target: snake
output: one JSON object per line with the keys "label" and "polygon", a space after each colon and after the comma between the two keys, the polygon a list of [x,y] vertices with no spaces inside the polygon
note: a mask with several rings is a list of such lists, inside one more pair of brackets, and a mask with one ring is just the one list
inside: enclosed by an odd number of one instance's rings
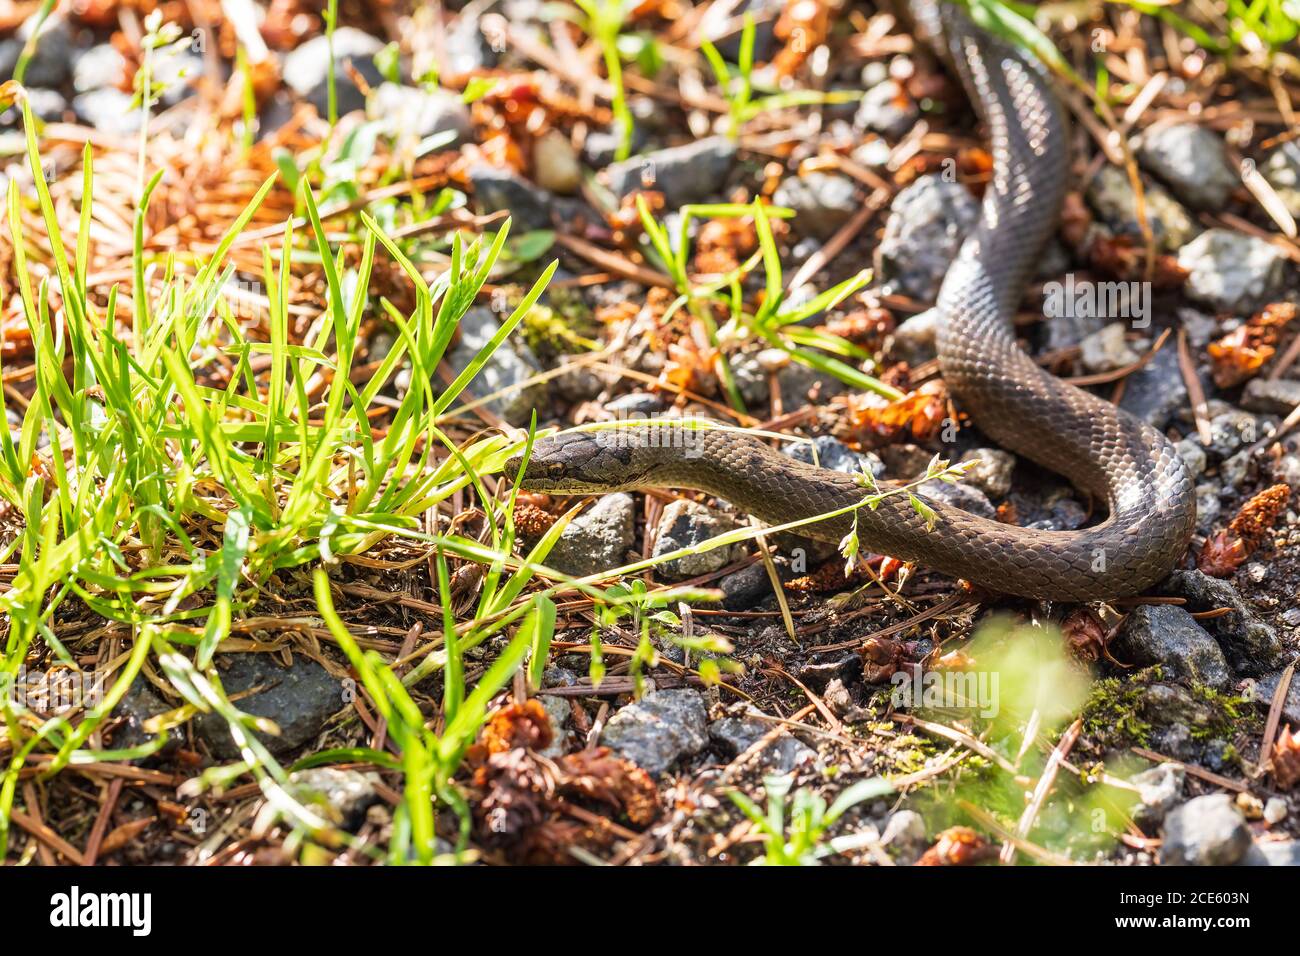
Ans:
{"label": "snake", "polygon": [[[987,133],[993,168],[975,224],[943,277],[937,300],[936,348],[942,377],[954,400],[984,434],[1002,446],[1064,477],[1093,501],[1106,503],[1105,519],[1071,530],[1027,528],[981,516],[925,494],[924,486],[880,482],[873,496],[860,477],[798,461],[741,429],[664,430],[664,421],[564,431],[535,440],[519,479],[522,490],[571,495],[662,488],[692,489],[714,496],[772,526],[829,515],[797,529],[805,537],[840,544],[855,531],[859,548],[930,568],[998,594],[1070,602],[1095,602],[1135,595],[1164,579],[1185,552],[1196,524],[1195,494],[1187,469],[1169,438],[1139,418],[1043,369],[1019,347],[1011,320],[1042,252],[1055,230],[1068,181],[1069,149],[1065,117],[1040,59],[975,24],[967,12],[950,2],[912,0],[909,11],[917,32],[958,75]],[[521,456],[507,464],[508,474],[518,474]],[[909,496],[913,488],[924,507],[916,507]]]}

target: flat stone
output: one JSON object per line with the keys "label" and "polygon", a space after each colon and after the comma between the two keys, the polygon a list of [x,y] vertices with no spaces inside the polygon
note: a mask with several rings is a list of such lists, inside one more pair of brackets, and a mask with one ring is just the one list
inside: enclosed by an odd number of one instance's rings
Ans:
{"label": "flat stone", "polygon": [[702,696],[692,688],[658,691],[623,707],[610,718],[601,735],[601,742],[654,776],[659,776],[680,759],[700,752],[708,744],[707,710]]}
{"label": "flat stone", "polygon": [[626,556],[634,541],[635,504],[631,495],[620,492],[603,496],[585,511],[576,516],[568,525],[545,560],[546,565],[574,577],[580,577],[610,570],[626,563]]}
{"label": "flat stone", "polygon": [[368,808],[380,801],[376,786],[376,775],[353,770],[328,767],[318,767],[293,772],[289,778],[289,792],[301,803],[320,812],[332,823],[350,830],[360,825]]}
{"label": "flat stone", "polygon": [[1142,164],[1162,179],[1179,198],[1195,208],[1206,210],[1220,209],[1241,181],[1228,164],[1223,139],[1206,127],[1191,122],[1155,128],[1146,134],[1138,151],[1138,157]]}
{"label": "flat stone", "polygon": [[827,239],[842,227],[861,207],[857,185],[846,176],[831,173],[814,172],[804,176],[790,176],[783,181],[773,196],[773,201],[777,206],[788,207],[796,213],[793,225],[800,234],[813,236],[820,239]]}
{"label": "flat stone", "polygon": [[969,191],[961,184],[944,180],[940,175],[933,174],[920,177],[894,197],[879,248],[882,266],[882,278],[907,294],[927,302],[935,301],[941,283],[967,234],[978,221],[979,205]]}
{"label": "flat stone", "polygon": [[551,205],[549,195],[514,171],[479,162],[471,167],[468,174],[473,190],[475,203],[483,215],[506,210],[512,218],[512,235],[527,231],[551,228]]}
{"label": "flat stone", "polygon": [[724,137],[711,137],[683,145],[636,156],[608,166],[605,173],[609,187],[619,197],[641,189],[656,190],[663,194],[668,208],[673,209],[689,203],[703,201],[718,193],[732,167],[735,155],[735,144]]}
{"label": "flat stone", "polygon": [[[736,520],[730,516],[691,501],[680,499],[669,503],[661,514],[653,552],[655,558],[682,548],[694,546],[736,527]],[[667,581],[685,580],[716,571],[730,563],[734,547],[724,546],[697,554],[688,554],[655,567],[655,574]]]}
{"label": "flat stone", "polygon": [[1120,634],[1119,650],[1129,655],[1135,663],[1143,666],[1157,664],[1164,666],[1175,676],[1194,680],[1221,689],[1228,685],[1232,677],[1222,651],[1214,639],[1187,611],[1173,605],[1140,605],[1131,612]]}
{"label": "flat stone", "polygon": [[1281,289],[1287,263],[1280,250],[1264,240],[1226,229],[1217,228],[1208,230],[1181,248],[1178,254],[1178,265],[1189,272],[1184,291],[1189,299],[1203,303],[1218,311],[1246,314],[1270,301]]}
{"label": "flat stone", "polygon": [[1272,379],[1257,377],[1247,382],[1242,397],[1242,406],[1251,411],[1269,414],[1287,415],[1300,403],[1300,381],[1292,379]]}
{"label": "flat stone", "polygon": [[[520,337],[512,336],[499,346],[462,394],[469,396],[485,396],[506,389],[511,389],[488,403],[487,408],[513,425],[524,426],[529,422],[533,409],[542,407],[546,394],[545,385],[536,383],[520,387],[522,383],[540,372],[540,365]],[[461,339],[447,354],[448,365],[457,373],[463,371],[498,331],[499,323],[492,308],[477,305],[467,311],[460,323]]]}
{"label": "flat stone", "polygon": [[1209,576],[1198,570],[1175,570],[1160,586],[1158,593],[1188,598],[1187,610],[1197,612],[1232,607],[1232,613],[1206,619],[1201,626],[1215,637],[1235,670],[1248,675],[1257,675],[1284,662],[1285,645],[1275,630],[1261,619],[1230,582]]}

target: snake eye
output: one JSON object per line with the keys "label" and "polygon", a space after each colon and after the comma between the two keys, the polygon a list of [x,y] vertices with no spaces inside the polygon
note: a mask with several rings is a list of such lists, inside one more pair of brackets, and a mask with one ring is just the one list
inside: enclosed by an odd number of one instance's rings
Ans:
{"label": "snake eye", "polygon": [[549,477],[557,479],[563,476],[565,472],[565,466],[559,462],[552,462],[547,467],[547,473]]}

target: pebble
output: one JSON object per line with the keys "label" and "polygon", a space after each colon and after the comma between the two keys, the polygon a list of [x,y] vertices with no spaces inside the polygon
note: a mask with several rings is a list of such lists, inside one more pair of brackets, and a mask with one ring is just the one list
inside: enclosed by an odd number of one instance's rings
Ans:
{"label": "pebble", "polygon": [[786,178],[777,189],[773,197],[774,205],[792,208],[796,214],[794,226],[799,233],[822,239],[828,239],[861,209],[861,202],[856,184],[845,175],[814,171],[804,176],[791,176]]}
{"label": "pebble", "polygon": [[[684,547],[695,546],[708,539],[735,528],[737,524],[732,517],[692,501],[681,499],[672,502],[665,507],[659,520],[653,553],[656,558]],[[718,570],[730,563],[734,546],[722,546],[702,553],[683,556],[655,567],[656,575],[668,581],[685,580]]]}
{"label": "pebble", "polygon": [[659,776],[680,759],[700,752],[708,743],[707,711],[703,697],[694,689],[674,689],[658,691],[623,707],[610,718],[601,734],[601,742],[654,776]]}
{"label": "pebble", "polygon": [[927,847],[927,828],[923,817],[914,810],[904,809],[892,813],[886,823],[881,839],[881,843],[892,847],[901,853],[917,855]]}
{"label": "pebble", "polygon": [[1012,484],[1012,476],[1016,462],[1015,456],[1007,451],[996,448],[980,447],[963,456],[962,461],[976,460],[978,462],[966,471],[962,481],[980,490],[991,499],[1000,499],[1006,497],[1010,492]]}
{"label": "pebble", "polygon": [[[737,713],[715,721],[709,725],[710,738],[728,755],[733,758],[745,752],[773,729],[772,723],[761,719],[759,712],[747,704],[737,709]],[[789,773],[803,766],[811,765],[816,759],[815,752],[784,730],[759,753],[758,760],[766,770],[781,773]]]}
{"label": "pebble", "polygon": [[576,578],[609,570],[620,566],[626,562],[626,556],[634,541],[635,504],[631,495],[620,492],[602,496],[590,507],[578,515],[567,525],[544,562],[548,566]]}
{"label": "pebble", "polygon": [[1160,664],[1175,676],[1194,680],[1222,690],[1231,681],[1231,675],[1224,654],[1214,639],[1186,610],[1172,605],[1141,605],[1134,609],[1125,622],[1120,635],[1120,645],[1135,663],[1142,665]]}
{"label": "pebble", "polygon": [[1189,344],[1197,348],[1204,347],[1216,334],[1218,327],[1218,323],[1214,316],[1207,315],[1189,307],[1181,307],[1176,310],[1177,317],[1186,333]]}
{"label": "pebble", "polygon": [[682,205],[705,200],[719,192],[734,164],[736,146],[725,137],[710,137],[683,145],[640,155],[607,167],[604,172],[611,190],[620,197],[642,189],[653,189],[663,193],[667,208],[673,209]]}
{"label": "pebble", "polygon": [[748,609],[773,593],[772,586],[765,564],[759,562],[726,575],[718,581],[718,586],[723,594],[722,602],[725,609],[734,611]]}
{"label": "pebble", "polygon": [[469,109],[460,97],[449,91],[409,86],[385,81],[376,88],[367,106],[368,119],[381,122],[388,135],[408,136],[420,141],[437,133],[454,132],[458,138],[448,145],[472,138],[472,127]]}
{"label": "pebble", "polygon": [[[1142,239],[1142,232],[1136,216],[1136,197],[1126,172],[1108,165],[1103,167],[1088,185],[1086,195],[1089,202],[1103,222],[1117,235],[1135,239]],[[1155,183],[1143,183],[1147,220],[1158,247],[1165,252],[1174,252],[1193,238],[1200,230],[1189,212],[1165,189]]]}
{"label": "pebble", "polygon": [[1164,763],[1131,777],[1130,782],[1138,788],[1141,805],[1134,814],[1142,825],[1149,826],[1157,825],[1174,806],[1182,799],[1185,776],[1182,764]]}
{"label": "pebble", "polygon": [[[361,30],[351,27],[340,27],[334,31],[334,69],[337,111],[339,116],[365,108],[365,96],[344,64],[349,62],[373,89],[385,80],[372,59],[384,46],[379,39]],[[322,118],[328,114],[328,79],[330,68],[330,52],[328,38],[323,34],[304,42],[284,57],[282,73],[285,83],[302,98],[313,105]]]}
{"label": "pebble", "polygon": [[[68,22],[61,13],[54,12],[41,24],[35,52],[27,64],[23,80],[25,87],[61,88],[69,79],[73,54],[73,37]],[[11,79],[24,46],[33,33],[40,18],[38,14],[34,14],[21,24],[12,38],[0,42],[0,80]]]}
{"label": "pebble", "polygon": [[938,173],[921,177],[894,196],[879,248],[884,279],[903,293],[928,302],[935,301],[940,286],[965,237],[978,220],[979,208],[977,201],[962,184],[945,181]]}
{"label": "pebble", "polygon": [[[827,434],[814,437],[811,442],[789,442],[781,446],[782,453],[799,461],[846,474],[856,474],[865,469],[877,478],[884,478],[885,464],[872,452],[855,452],[842,442]],[[814,462],[814,449],[817,454]]]}
{"label": "pebble", "polygon": [[1087,520],[1087,512],[1075,497],[1074,491],[1070,486],[1046,484],[1012,492],[1010,498],[1021,526],[1037,530],[1058,531],[1076,530]]}
{"label": "pebble", "polygon": [[1283,203],[1293,216],[1300,217],[1300,142],[1293,139],[1283,143],[1272,150],[1264,157],[1260,170],[1265,179],[1272,185]]}
{"label": "pebble", "polygon": [[116,87],[127,79],[127,60],[110,42],[94,46],[77,56],[73,63],[72,81],[75,92],[82,93],[105,87]]}
{"label": "pebble", "polygon": [[551,129],[538,138],[533,148],[534,177],[541,188],[562,195],[569,195],[577,192],[582,180],[582,173],[577,154],[568,136],[557,129]]}
{"label": "pebble", "polygon": [[288,791],[298,801],[322,814],[334,824],[352,830],[362,823],[367,809],[381,800],[375,786],[375,776],[354,770],[329,767],[316,767],[290,773]]}
{"label": "pebble", "polygon": [[1292,379],[1272,379],[1257,377],[1247,383],[1242,395],[1242,406],[1248,410],[1267,414],[1287,414],[1300,404],[1300,381]]}
{"label": "pebble", "polygon": [[526,179],[511,170],[481,162],[473,165],[467,172],[480,213],[487,214],[504,210],[512,217],[512,235],[551,227],[551,208],[548,194]]}
{"label": "pebble", "polygon": [[932,308],[911,316],[899,324],[893,332],[892,353],[896,358],[907,362],[914,367],[935,358],[937,354],[936,341],[937,330],[942,317],[937,309]]}
{"label": "pebble", "polygon": [[919,115],[918,108],[901,84],[894,79],[886,79],[871,86],[865,93],[859,105],[853,121],[856,129],[877,132],[891,139],[899,139],[911,129]]}
{"label": "pebble", "polygon": [[1086,370],[1092,373],[1106,372],[1132,365],[1138,361],[1139,356],[1126,341],[1127,327],[1125,323],[1115,322],[1105,326],[1097,332],[1088,336],[1080,343],[1081,351],[1081,360]]}
{"label": "pebble", "polygon": [[1146,133],[1138,152],[1139,162],[1163,180],[1178,197],[1196,209],[1216,210],[1222,207],[1239,184],[1239,178],[1228,164],[1222,139],[1208,128],[1192,123],[1183,123],[1154,129]]}
{"label": "pebble", "polygon": [[1232,607],[1232,613],[1205,619],[1203,625],[1217,640],[1235,670],[1254,676],[1271,667],[1280,666],[1285,649],[1284,643],[1275,630],[1260,618],[1230,582],[1209,576],[1198,570],[1176,570],[1158,587],[1161,594],[1187,598],[1186,610],[1192,612],[1208,611],[1224,607]]}
{"label": "pebble", "polygon": [[138,132],[141,119],[140,110],[132,105],[131,95],[110,87],[79,94],[73,98],[72,107],[78,119],[104,132],[124,136],[130,136]]}
{"label": "pebble", "polygon": [[[124,722],[112,732],[111,745],[113,749],[130,749],[152,741],[156,735],[147,733],[143,727],[144,722],[172,708],[144,676],[140,675],[134,680],[114,710],[114,718],[124,718]],[[174,747],[177,742],[177,734],[173,733],[167,747]]]}
{"label": "pebble", "polygon": [[1178,254],[1178,265],[1189,272],[1185,287],[1188,298],[1206,305],[1217,311],[1245,314],[1270,301],[1280,290],[1285,272],[1285,259],[1280,251],[1264,240],[1226,229],[1216,228],[1208,230],[1181,248]]}
{"label": "pebble", "polygon": [[1195,479],[1205,472],[1208,460],[1204,449],[1197,438],[1186,438],[1175,443],[1175,448],[1192,478]]}
{"label": "pebble", "polygon": [[1263,812],[1263,818],[1269,825],[1275,825],[1285,820],[1288,815],[1288,806],[1285,800],[1279,797],[1270,797],[1265,804]]}
{"label": "pebble", "polygon": [[1293,867],[1300,866],[1300,840],[1289,839],[1287,840],[1262,842],[1256,845],[1268,865]]}
{"label": "pebble", "polygon": [[1119,406],[1158,430],[1163,430],[1168,424],[1174,413],[1184,407],[1187,401],[1187,392],[1178,363],[1177,349],[1161,348],[1146,366],[1132,373],[1125,380],[1126,386]]}
{"label": "pebble", "polygon": [[1250,832],[1243,815],[1228,794],[1216,793],[1195,798],[1171,811],[1166,817],[1159,863],[1170,865],[1226,866],[1238,863],[1245,857],[1252,843]]}
{"label": "pebble", "polygon": [[[1272,700],[1282,677],[1283,669],[1268,673],[1247,685],[1251,699],[1260,707],[1266,709],[1271,707]],[[1294,729],[1300,730],[1300,680],[1293,679],[1282,704],[1281,717],[1283,724],[1289,723]]]}
{"label": "pebble", "polygon": [[[257,735],[273,755],[282,756],[295,750],[317,736],[328,718],[345,706],[343,685],[314,660],[302,654],[294,654],[292,667],[285,668],[270,654],[249,652],[218,656],[218,672],[226,694],[232,697],[257,688],[263,688],[234,702],[241,712],[272,720],[281,730],[280,736]],[[237,759],[239,751],[231,736],[226,720],[216,713],[199,714],[193,721],[195,733],[219,759]],[[229,666],[221,666],[223,658]]]}
{"label": "pebble", "polygon": [[[522,426],[528,423],[535,408],[542,408],[546,390],[544,383],[536,383],[520,388],[516,386],[540,372],[540,365],[520,337],[513,336],[500,345],[463,393],[468,399],[475,395],[485,396],[507,388],[512,389],[486,403],[488,408],[494,413],[512,424]],[[500,328],[495,312],[487,305],[469,308],[460,322],[460,340],[447,356],[448,365],[459,375]]]}

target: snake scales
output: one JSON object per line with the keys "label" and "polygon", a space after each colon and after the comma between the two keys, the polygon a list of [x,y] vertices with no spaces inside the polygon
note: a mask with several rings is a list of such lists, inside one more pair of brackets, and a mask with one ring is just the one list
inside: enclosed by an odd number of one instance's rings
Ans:
{"label": "snake scales", "polygon": [[[913,0],[912,18],[958,72],[989,133],[994,170],[978,223],[946,275],[939,297],[938,355],[945,383],[982,430],[1000,444],[1070,479],[1079,489],[1109,503],[1104,522],[1076,531],[1046,531],[1006,525],[927,499],[938,518],[932,530],[903,495],[886,498],[875,510],[857,509],[860,546],[964,578],[994,591],[1042,599],[1101,600],[1137,593],[1164,577],[1185,550],[1195,522],[1194,494],[1187,472],[1167,437],[1107,402],[1059,380],[1037,366],[1017,345],[1010,321],[1036,259],[1054,229],[1065,189],[1068,162],[1065,120],[1040,68],[1006,43],[980,30],[952,4]],[[689,443],[664,442],[655,425],[565,433],[536,442],[522,483],[526,489],[562,493],[585,493],[667,486],[696,489],[719,496],[770,524],[786,523],[859,503],[868,492],[852,476],[793,461],[757,439],[722,429],[694,433]],[[811,537],[837,542],[852,528],[853,515],[842,515],[799,529]]]}

